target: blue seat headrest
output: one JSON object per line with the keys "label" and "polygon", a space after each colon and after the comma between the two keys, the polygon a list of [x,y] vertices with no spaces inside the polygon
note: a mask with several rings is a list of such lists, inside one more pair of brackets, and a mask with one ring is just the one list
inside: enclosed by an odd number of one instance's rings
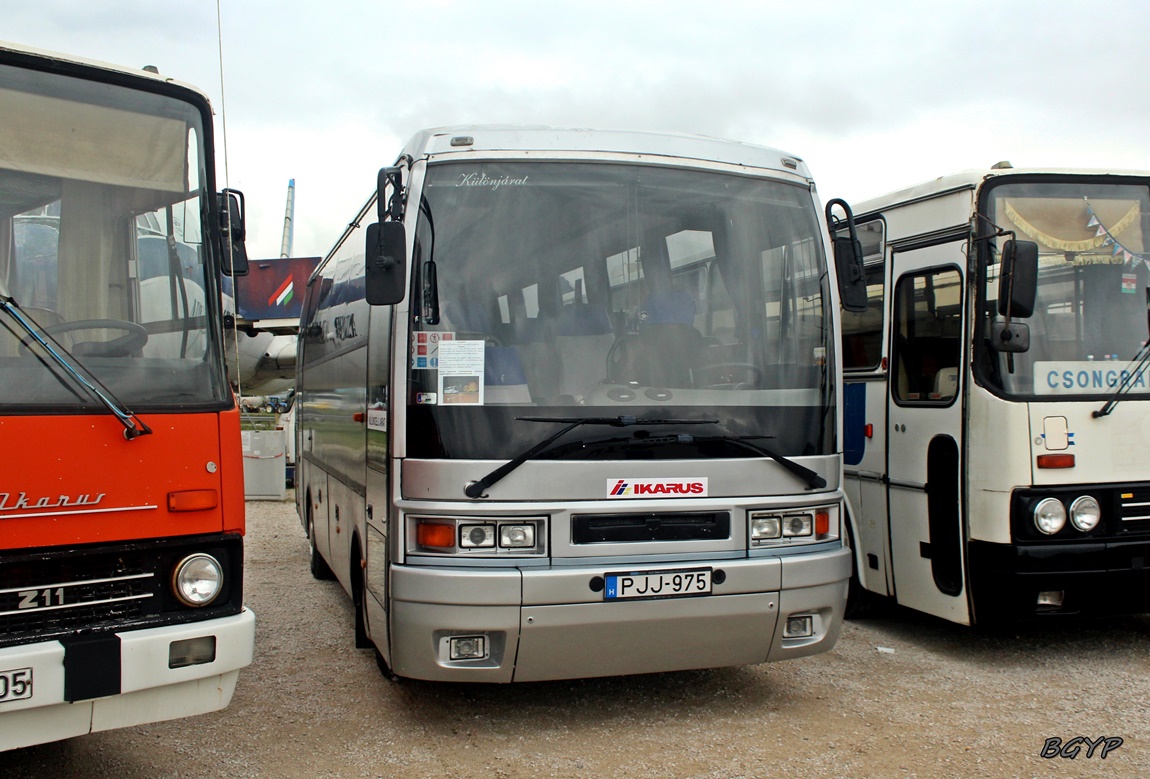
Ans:
{"label": "blue seat headrest", "polygon": [[642,310],[647,315],[641,320],[645,324],[693,324],[696,311],[694,299],[687,291],[678,288],[652,293],[646,300]]}

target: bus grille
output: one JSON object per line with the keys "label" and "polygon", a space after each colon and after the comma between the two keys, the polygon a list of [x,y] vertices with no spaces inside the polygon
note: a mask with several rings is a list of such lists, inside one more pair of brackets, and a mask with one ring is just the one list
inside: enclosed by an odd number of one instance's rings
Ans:
{"label": "bus grille", "polygon": [[[137,540],[125,543],[84,545],[71,547],[0,551],[0,647],[52,640],[84,634],[105,633],[218,618],[243,611],[243,555],[242,536],[232,533]],[[170,592],[169,577],[179,561],[191,553],[209,553],[222,563],[225,572],[224,587],[216,601],[207,607],[191,608],[181,605]]]}
{"label": "bus grille", "polygon": [[1150,487],[1130,490],[1119,490],[1119,532],[1126,533],[1150,533]]}
{"label": "bus grille", "polygon": [[122,554],[33,559],[0,565],[0,644],[9,643],[22,637],[59,635],[132,623],[159,610],[157,576],[141,559],[132,560]]}

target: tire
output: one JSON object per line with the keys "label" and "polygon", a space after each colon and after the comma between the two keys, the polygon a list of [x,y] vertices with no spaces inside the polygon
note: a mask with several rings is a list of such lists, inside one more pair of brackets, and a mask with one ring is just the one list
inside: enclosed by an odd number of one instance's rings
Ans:
{"label": "tire", "polygon": [[367,598],[365,590],[366,570],[363,565],[357,544],[353,544],[351,563],[352,596],[355,609],[355,624],[354,628],[355,644],[356,649],[370,649],[375,647],[368,634]]}
{"label": "tire", "polygon": [[318,580],[330,580],[334,578],[334,574],[327,563],[317,549],[314,538],[314,525],[312,518],[310,500],[309,496],[307,515],[307,526],[306,530],[309,550],[309,566],[312,576]]}

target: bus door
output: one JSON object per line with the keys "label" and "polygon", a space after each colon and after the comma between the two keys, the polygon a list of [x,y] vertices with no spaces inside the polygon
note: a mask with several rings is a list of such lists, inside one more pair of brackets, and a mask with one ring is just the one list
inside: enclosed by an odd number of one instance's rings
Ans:
{"label": "bus door", "polygon": [[[361,618],[364,623],[362,627],[368,635],[375,635],[381,647],[387,647],[388,569],[390,558],[388,542],[390,535],[390,484],[388,463],[391,455],[389,410],[391,401],[391,351],[393,306],[373,306],[370,311],[369,344],[367,361],[366,458],[366,518],[362,554],[364,564]],[[390,653],[384,659],[390,661]]]}
{"label": "bus door", "polygon": [[961,623],[970,623],[963,578],[963,541],[960,473],[963,413],[962,396],[963,271],[954,263],[955,247],[952,243],[895,252],[892,261],[895,281],[891,322],[890,399],[887,460],[889,525],[895,597],[900,604]]}

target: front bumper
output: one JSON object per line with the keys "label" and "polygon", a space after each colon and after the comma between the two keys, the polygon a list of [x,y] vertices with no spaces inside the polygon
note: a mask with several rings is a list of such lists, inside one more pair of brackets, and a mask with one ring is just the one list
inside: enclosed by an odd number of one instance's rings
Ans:
{"label": "front bumper", "polygon": [[[246,608],[239,614],[211,620],[115,633],[120,648],[108,662],[118,662],[118,668],[102,668],[90,663],[83,668],[84,675],[119,675],[118,693],[80,700],[66,691],[84,687],[85,680],[67,678],[76,672],[67,664],[65,644],[58,640],[0,648],[0,672],[28,669],[31,680],[31,696],[0,702],[0,751],[68,738],[92,732],[200,714],[225,708],[231,700],[239,670],[252,662],[255,626],[255,615]],[[215,635],[215,659],[209,662],[169,669],[169,649],[171,642]]]}
{"label": "front bumper", "polygon": [[[745,665],[805,656],[832,649],[839,634],[851,566],[849,550],[839,548],[820,552],[769,557],[667,563],[487,570],[416,566],[392,567],[391,668],[400,676],[438,681],[504,682],[578,678]],[[591,581],[612,573],[681,569],[705,566],[724,573],[708,596],[607,602]],[[483,635],[491,652],[480,660],[450,660],[445,647],[452,636]],[[813,635],[799,638],[783,638],[786,617],[797,614],[812,616]]]}
{"label": "front bumper", "polygon": [[[980,622],[1054,615],[1101,615],[1150,612],[1150,538],[1138,540],[1039,544],[996,544],[974,541],[969,545],[968,564],[976,620]],[[1039,604],[1039,593],[1061,593],[1061,607]]]}

